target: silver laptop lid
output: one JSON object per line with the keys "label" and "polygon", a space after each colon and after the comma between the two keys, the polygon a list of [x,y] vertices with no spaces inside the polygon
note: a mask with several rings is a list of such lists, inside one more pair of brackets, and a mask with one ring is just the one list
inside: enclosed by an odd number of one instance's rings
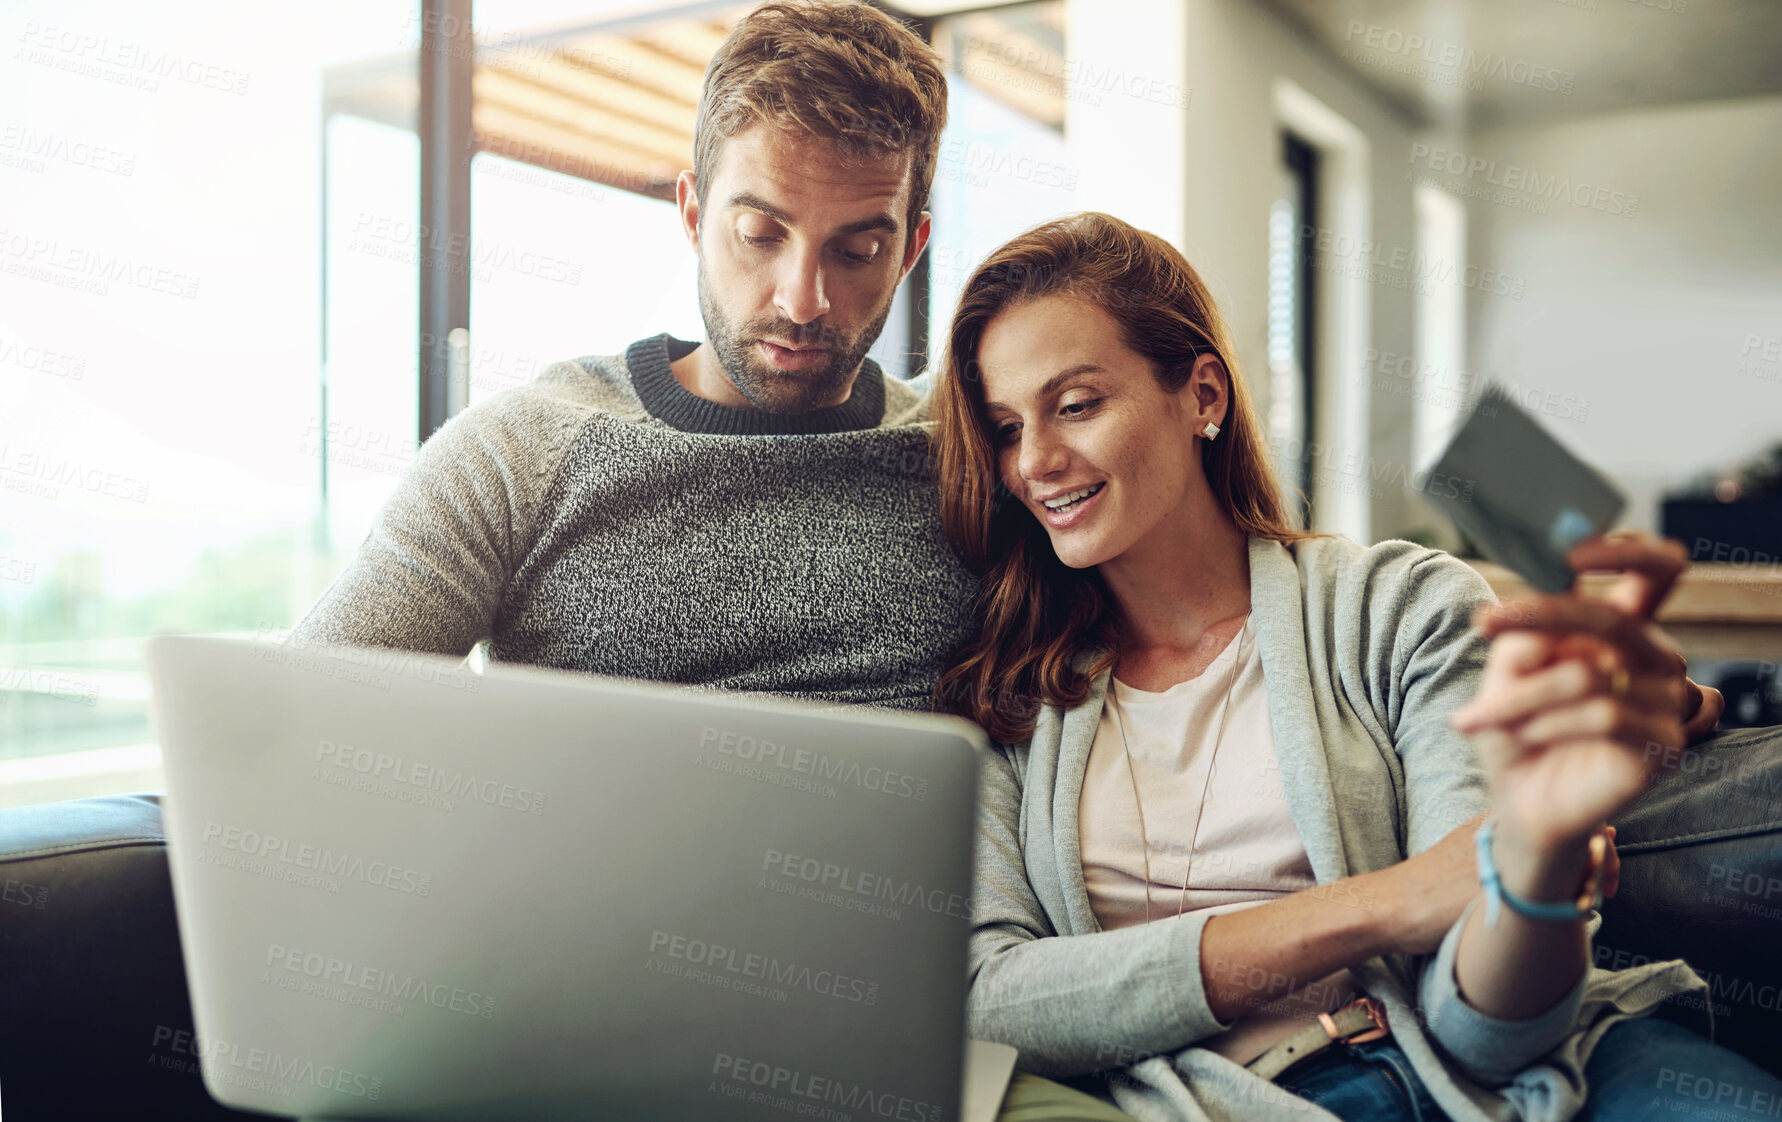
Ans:
{"label": "silver laptop lid", "polygon": [[394,652],[171,637],[149,642],[152,715],[166,765],[166,835],[198,1034],[155,1046],[201,1067],[211,1094],[227,1105],[317,1118],[519,1118],[953,1119],[958,1109],[976,756],[982,731],[959,719],[818,705],[503,665],[476,676],[449,659]]}

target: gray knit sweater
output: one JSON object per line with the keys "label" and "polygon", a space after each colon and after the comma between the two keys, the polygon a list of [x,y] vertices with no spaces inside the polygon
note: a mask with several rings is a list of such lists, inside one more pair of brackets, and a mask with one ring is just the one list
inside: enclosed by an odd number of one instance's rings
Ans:
{"label": "gray knit sweater", "polygon": [[889,379],[868,359],[844,404],[802,415],[772,414],[705,401],[680,386],[668,364],[698,345],[661,335],[635,343],[622,355],[563,362],[451,419],[424,445],[352,561],[292,633],[292,642],[337,643],[463,655],[487,637],[492,659],[605,674],[842,702],[924,710],[945,660],[965,636],[975,581],[946,546],[937,517],[924,387]]}

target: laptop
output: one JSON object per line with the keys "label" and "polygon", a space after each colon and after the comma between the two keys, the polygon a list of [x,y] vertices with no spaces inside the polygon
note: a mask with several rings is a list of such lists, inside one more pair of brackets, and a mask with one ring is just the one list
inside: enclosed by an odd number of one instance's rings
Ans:
{"label": "laptop", "polygon": [[1014,1066],[1013,1048],[972,1044],[969,1076],[963,1010],[979,728],[956,718],[820,704],[501,664],[477,675],[450,658],[395,651],[162,636],[147,643],[152,719],[165,764],[164,820],[196,1033],[158,1032],[154,1047],[201,1074],[212,1097],[230,1107],[309,1119],[519,1120],[592,1119],[992,1119]]}

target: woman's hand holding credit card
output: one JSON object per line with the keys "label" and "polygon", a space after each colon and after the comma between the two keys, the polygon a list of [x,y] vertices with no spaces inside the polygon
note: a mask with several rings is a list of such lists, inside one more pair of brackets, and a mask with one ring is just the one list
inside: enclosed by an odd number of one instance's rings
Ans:
{"label": "woman's hand holding credit card", "polygon": [[[1652,618],[1689,560],[1681,544],[1633,531],[1605,532],[1624,505],[1621,495],[1505,398],[1488,389],[1435,468],[1470,482],[1474,502],[1434,497],[1488,556],[1514,570],[1545,594],[1480,607],[1473,622],[1492,641],[1480,694],[1454,714],[1453,726],[1472,737],[1488,773],[1505,832],[1532,848],[1561,849],[1579,845],[1643,792],[1655,771],[1674,761],[1685,744],[1712,731],[1725,707],[1720,694],[1689,681],[1683,656]],[[1621,574],[1601,595],[1586,595],[1574,578],[1581,573]]]}

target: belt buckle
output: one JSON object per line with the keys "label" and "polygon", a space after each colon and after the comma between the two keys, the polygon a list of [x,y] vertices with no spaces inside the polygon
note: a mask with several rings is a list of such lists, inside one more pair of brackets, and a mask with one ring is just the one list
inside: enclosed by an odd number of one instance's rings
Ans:
{"label": "belt buckle", "polygon": [[1333,1043],[1359,1043],[1381,1039],[1388,1035],[1390,1030],[1387,1020],[1385,1007],[1374,998],[1363,996],[1339,1009],[1338,1014],[1357,1005],[1363,1007],[1374,1027],[1360,1030],[1346,1036],[1339,1032],[1331,1014],[1324,1012],[1318,1014],[1319,1021]]}

